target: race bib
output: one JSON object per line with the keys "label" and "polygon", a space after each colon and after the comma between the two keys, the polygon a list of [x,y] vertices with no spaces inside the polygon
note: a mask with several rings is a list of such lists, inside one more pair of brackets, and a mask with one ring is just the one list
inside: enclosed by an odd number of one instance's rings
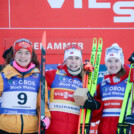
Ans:
{"label": "race bib", "polygon": [[36,106],[37,98],[37,94],[36,92],[22,91],[14,91],[10,92],[3,92],[2,96],[1,111],[2,114],[25,114],[36,115]]}

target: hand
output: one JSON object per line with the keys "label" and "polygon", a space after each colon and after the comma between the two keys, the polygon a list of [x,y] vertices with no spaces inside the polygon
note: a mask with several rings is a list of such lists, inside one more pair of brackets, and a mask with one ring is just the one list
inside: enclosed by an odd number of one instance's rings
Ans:
{"label": "hand", "polygon": [[51,123],[50,118],[45,116],[41,121],[41,128],[46,129],[48,129],[50,125],[50,121]]}
{"label": "hand", "polygon": [[93,72],[94,67],[92,65],[88,60],[85,60],[84,65],[84,70],[89,72]]}
{"label": "hand", "polygon": [[100,108],[101,107],[101,103],[93,98],[89,92],[88,91],[87,97],[88,95],[88,99],[85,101],[84,106],[85,109],[96,110]]}
{"label": "hand", "polygon": [[122,123],[118,123],[117,132],[116,134],[128,134],[129,132],[130,125],[128,124]]}

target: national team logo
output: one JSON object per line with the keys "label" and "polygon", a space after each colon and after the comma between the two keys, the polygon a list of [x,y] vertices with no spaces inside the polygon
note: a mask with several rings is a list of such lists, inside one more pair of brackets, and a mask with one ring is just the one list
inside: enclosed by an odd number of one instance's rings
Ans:
{"label": "national team logo", "polygon": [[63,70],[59,70],[59,74],[61,75],[65,75],[67,73]]}
{"label": "national team logo", "polygon": [[124,83],[127,83],[128,79],[129,78],[125,79]]}
{"label": "national team logo", "polygon": [[114,77],[113,79],[114,83],[116,83],[120,82],[120,78]]}
{"label": "national team logo", "polygon": [[106,85],[106,83],[107,82],[103,81],[101,83],[102,86]]}
{"label": "national team logo", "polygon": [[105,81],[109,83],[111,83],[111,82],[110,78],[106,78]]}
{"label": "national team logo", "polygon": [[39,76],[39,74],[33,74],[34,79],[35,78],[38,78]]}

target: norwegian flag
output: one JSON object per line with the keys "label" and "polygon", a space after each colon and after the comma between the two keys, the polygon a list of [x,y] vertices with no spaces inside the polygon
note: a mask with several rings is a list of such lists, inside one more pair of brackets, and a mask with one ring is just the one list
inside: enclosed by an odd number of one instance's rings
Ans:
{"label": "norwegian flag", "polygon": [[74,54],[74,52],[70,52],[70,54]]}
{"label": "norwegian flag", "polygon": [[111,52],[110,56],[114,56],[113,52],[112,54]]}

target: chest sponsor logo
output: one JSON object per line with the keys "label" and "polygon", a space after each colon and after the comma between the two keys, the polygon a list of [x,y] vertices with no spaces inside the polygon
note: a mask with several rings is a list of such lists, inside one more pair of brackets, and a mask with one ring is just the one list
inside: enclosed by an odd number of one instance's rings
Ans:
{"label": "chest sponsor logo", "polygon": [[57,100],[65,100],[74,102],[73,95],[74,92],[73,91],[63,90],[55,89],[54,92],[54,99]]}
{"label": "chest sponsor logo", "polygon": [[60,83],[64,83],[73,84],[80,86],[82,86],[82,83],[79,81],[74,79],[74,80],[70,78],[60,77],[59,80],[60,78]]}

